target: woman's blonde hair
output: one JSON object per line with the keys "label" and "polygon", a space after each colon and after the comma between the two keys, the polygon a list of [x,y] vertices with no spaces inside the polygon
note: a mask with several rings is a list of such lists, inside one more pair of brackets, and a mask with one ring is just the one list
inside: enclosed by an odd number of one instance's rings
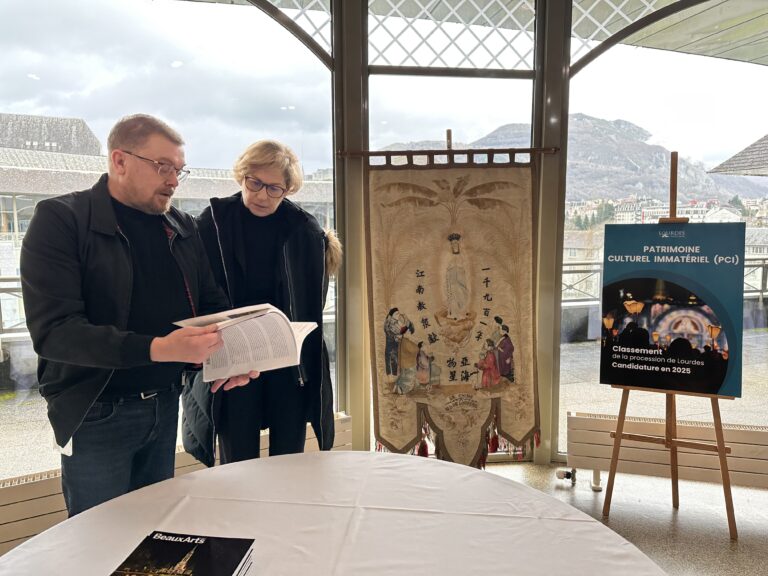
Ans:
{"label": "woman's blonde hair", "polygon": [[303,174],[298,158],[290,148],[279,142],[272,140],[260,140],[250,145],[240,156],[236,161],[233,168],[234,178],[241,185],[249,171],[255,168],[276,168],[282,171],[287,189],[286,195],[292,194],[299,190],[303,183]]}

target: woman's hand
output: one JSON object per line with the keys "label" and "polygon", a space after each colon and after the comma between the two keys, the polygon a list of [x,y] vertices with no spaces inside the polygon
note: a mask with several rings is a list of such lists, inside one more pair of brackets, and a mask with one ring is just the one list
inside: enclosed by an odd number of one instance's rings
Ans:
{"label": "woman's hand", "polygon": [[211,386],[211,392],[214,393],[222,388],[226,391],[233,389],[233,388],[247,385],[251,379],[255,379],[260,376],[260,372],[255,370],[242,375],[234,376],[228,378],[215,380]]}

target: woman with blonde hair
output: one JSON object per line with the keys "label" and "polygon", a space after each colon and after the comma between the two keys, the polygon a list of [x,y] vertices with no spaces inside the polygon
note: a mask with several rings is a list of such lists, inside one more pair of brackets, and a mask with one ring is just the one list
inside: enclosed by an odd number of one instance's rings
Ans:
{"label": "woman with blonde hair", "polygon": [[323,337],[323,311],[330,276],[336,273],[341,261],[341,246],[332,231],[324,231],[313,216],[287,198],[301,189],[303,178],[298,159],[291,149],[275,140],[261,140],[249,146],[234,163],[234,176],[242,191],[225,198],[213,198],[198,220],[199,229],[217,281],[228,295],[234,308],[268,302],[277,306],[294,322],[316,322],[318,327],[309,334],[303,344],[300,365],[266,372],[247,386],[247,393],[232,395],[210,394],[209,388],[199,377],[184,390],[184,444],[187,451],[209,466],[214,462],[214,443],[218,436],[221,462],[226,463],[259,457],[260,451],[260,431],[269,427],[269,455],[303,452],[307,422],[312,422],[321,450],[331,449],[334,437],[333,404],[328,355]]}

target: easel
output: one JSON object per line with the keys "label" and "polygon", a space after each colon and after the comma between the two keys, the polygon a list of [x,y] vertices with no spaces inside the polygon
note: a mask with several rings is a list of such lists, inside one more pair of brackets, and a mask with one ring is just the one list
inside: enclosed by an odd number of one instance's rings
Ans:
{"label": "easel", "polygon": [[[734,541],[738,539],[733,506],[727,456],[732,450],[725,445],[719,406],[719,398],[733,399],[733,397],[652,389],[632,386],[613,385],[612,388],[623,389],[616,431],[611,433],[614,443],[603,509],[603,518],[609,516],[613,488],[622,439],[639,442],[646,442],[664,445],[670,452],[670,465],[672,485],[672,502],[675,509],[679,508],[678,483],[678,447],[717,452],[719,457],[730,537]],[[658,392],[666,394],[666,424],[664,437],[640,434],[629,434],[623,432],[629,395],[630,390]],[[716,444],[689,441],[677,439],[676,398],[677,394],[705,397],[709,397],[711,402],[716,440]],[[672,151],[670,185],[670,218],[660,218],[659,223],[687,223],[689,219],[676,217],[677,174],[678,153]]]}

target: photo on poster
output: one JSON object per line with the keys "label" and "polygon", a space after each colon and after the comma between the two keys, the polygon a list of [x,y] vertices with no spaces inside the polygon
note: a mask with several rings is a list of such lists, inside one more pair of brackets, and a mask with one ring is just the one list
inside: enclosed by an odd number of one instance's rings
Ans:
{"label": "photo on poster", "polygon": [[602,313],[604,334],[602,340],[601,382],[605,383],[684,390],[699,393],[716,394],[724,382],[729,360],[729,345],[721,321],[711,306],[691,289],[660,278],[632,278],[604,286],[602,298],[603,306]]}

